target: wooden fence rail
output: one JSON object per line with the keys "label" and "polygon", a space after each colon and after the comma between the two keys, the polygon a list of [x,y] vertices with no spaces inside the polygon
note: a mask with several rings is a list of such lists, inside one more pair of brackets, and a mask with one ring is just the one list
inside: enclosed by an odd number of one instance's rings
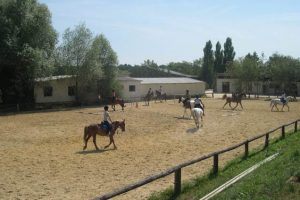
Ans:
{"label": "wooden fence rail", "polygon": [[297,120],[271,130],[263,134],[256,136],[245,141],[235,145],[219,151],[215,152],[209,154],[193,160],[188,161],[178,165],[158,174],[148,177],[140,181],[124,187],[110,193],[94,198],[94,200],[105,200],[122,194],[137,188],[154,181],[174,173],[174,194],[176,195],[180,194],[181,190],[181,169],[188,166],[202,161],[213,157],[213,173],[216,174],[218,173],[219,165],[219,155],[228,152],[245,145],[245,151],[244,156],[247,157],[249,153],[249,143],[258,139],[265,137],[265,143],[264,148],[268,147],[269,143],[269,135],[277,130],[281,129],[281,138],[284,139],[285,137],[285,127],[289,126],[294,124],[294,132],[297,132],[298,128],[298,122],[300,119]]}

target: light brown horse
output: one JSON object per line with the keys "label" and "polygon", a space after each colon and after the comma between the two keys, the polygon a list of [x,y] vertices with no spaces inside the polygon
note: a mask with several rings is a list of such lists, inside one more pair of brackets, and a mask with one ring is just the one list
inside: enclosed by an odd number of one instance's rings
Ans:
{"label": "light brown horse", "polygon": [[[222,98],[222,99],[226,99],[226,101],[223,107],[224,110],[225,105],[228,104],[229,104],[230,108],[234,110],[240,103],[240,105],[243,110],[242,102],[241,104],[242,97],[246,97],[246,94],[244,93],[238,93],[240,94],[236,94],[232,97],[228,97],[225,93]],[[236,104],[236,105],[233,109],[231,105],[232,102],[235,102]]]}
{"label": "light brown horse", "polygon": [[115,105],[119,104],[122,108],[123,111],[125,106],[124,100],[120,98],[116,98],[115,100],[112,100],[111,105],[113,110],[115,111]]}
{"label": "light brown horse", "polygon": [[99,149],[96,143],[96,136],[97,134],[101,136],[108,136],[110,140],[110,143],[103,148],[105,148],[109,147],[111,144],[112,142],[115,150],[117,148],[114,142],[114,138],[113,137],[115,133],[118,128],[121,128],[122,131],[125,131],[125,119],[122,121],[116,121],[112,122],[112,127],[111,132],[112,133],[108,134],[106,129],[102,129],[98,124],[92,124],[84,127],[84,134],[83,139],[85,144],[83,148],[84,151],[87,147],[87,143],[91,136],[93,137],[93,142],[95,146],[96,150],[100,150]]}

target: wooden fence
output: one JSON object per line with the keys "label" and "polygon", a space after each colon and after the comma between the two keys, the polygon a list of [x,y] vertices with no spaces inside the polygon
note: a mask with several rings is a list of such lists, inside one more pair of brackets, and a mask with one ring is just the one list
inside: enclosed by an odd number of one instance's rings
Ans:
{"label": "wooden fence", "polygon": [[281,138],[284,139],[286,134],[285,127],[289,126],[294,124],[294,132],[297,132],[298,128],[298,123],[300,119],[292,122],[281,126],[247,140],[238,144],[222,150],[215,152],[209,154],[193,160],[185,162],[158,174],[151,176],[133,184],[129,185],[107,194],[94,198],[94,200],[105,200],[114,197],[132,190],[159,179],[174,173],[174,195],[180,194],[181,190],[181,169],[188,166],[213,157],[213,172],[215,175],[218,173],[219,165],[219,155],[233,150],[239,147],[244,146],[244,156],[247,157],[249,153],[249,143],[261,138],[265,137],[264,148],[268,147],[269,143],[269,136],[277,130],[281,130]]}

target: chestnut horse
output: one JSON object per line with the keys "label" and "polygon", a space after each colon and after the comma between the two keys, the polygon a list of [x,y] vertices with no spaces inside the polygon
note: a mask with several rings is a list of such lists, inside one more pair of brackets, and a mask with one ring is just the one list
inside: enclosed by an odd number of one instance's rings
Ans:
{"label": "chestnut horse", "polygon": [[112,99],[111,104],[112,108],[115,112],[115,105],[119,104],[122,108],[123,111],[125,106],[124,100],[120,98],[117,98],[113,101]]}
{"label": "chestnut horse", "polygon": [[[242,102],[241,104],[242,97],[246,97],[246,94],[244,93],[238,93],[240,94],[235,94],[235,96],[233,97],[228,97],[225,93],[222,98],[222,99],[226,99],[226,101],[223,107],[224,110],[225,105],[228,104],[229,104],[230,108],[234,110],[240,103],[240,105],[243,110]],[[236,105],[233,109],[231,105],[232,102],[235,102],[236,104]]]}
{"label": "chestnut horse", "polygon": [[110,143],[103,148],[105,148],[109,147],[111,144],[112,142],[115,150],[117,148],[114,142],[114,138],[113,137],[115,133],[118,128],[121,128],[122,131],[125,131],[125,119],[122,121],[116,121],[112,122],[112,127],[111,132],[112,133],[108,134],[106,129],[102,129],[98,124],[91,124],[87,126],[85,126],[84,130],[84,134],[83,138],[85,145],[83,148],[84,151],[87,147],[87,143],[91,136],[93,137],[93,142],[95,146],[96,150],[100,150],[99,149],[96,143],[96,136],[97,134],[101,136],[108,136],[110,140]]}

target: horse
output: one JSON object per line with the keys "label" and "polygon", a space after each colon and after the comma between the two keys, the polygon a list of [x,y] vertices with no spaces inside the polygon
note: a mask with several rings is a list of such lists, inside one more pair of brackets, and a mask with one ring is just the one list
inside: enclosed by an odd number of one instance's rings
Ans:
{"label": "horse", "polygon": [[277,106],[278,104],[281,105],[282,105],[281,111],[283,111],[284,106],[287,106],[288,108],[288,112],[289,110],[288,102],[291,101],[292,97],[291,96],[287,96],[289,97],[286,97],[286,102],[282,102],[281,99],[277,98],[276,99],[272,99],[270,103],[270,106],[272,106],[271,109],[272,112],[275,105],[276,108],[278,112],[279,110]]}
{"label": "horse", "polygon": [[194,108],[194,100],[188,100],[182,97],[179,97],[179,99],[178,103],[181,103],[182,101],[184,109],[183,117],[182,117],[183,119],[186,113],[186,109],[190,109],[191,113],[190,118],[192,117],[192,108]]}
{"label": "horse", "polygon": [[113,138],[115,133],[118,128],[122,128],[121,129],[123,133],[125,130],[125,119],[122,121],[116,121],[112,122],[112,127],[111,132],[112,133],[108,134],[106,129],[101,128],[98,124],[91,124],[87,126],[85,126],[84,131],[83,139],[85,144],[83,148],[84,151],[87,147],[87,143],[91,136],[93,137],[93,142],[95,146],[96,150],[100,150],[99,149],[96,143],[96,136],[97,134],[101,136],[108,136],[110,140],[109,144],[104,147],[104,149],[108,148],[111,144],[112,142],[114,146],[114,149],[118,149],[117,148],[114,142],[114,138]]}
{"label": "horse", "polygon": [[[231,97],[228,97],[225,93],[222,98],[222,99],[226,99],[226,101],[223,107],[224,110],[225,105],[228,104],[229,104],[230,107],[233,111],[240,103],[240,105],[243,110],[243,107],[241,101],[243,97],[246,97],[246,94],[244,93],[238,93]],[[233,109],[231,105],[232,102],[236,102],[236,105]]]}
{"label": "horse", "polygon": [[155,99],[155,103],[157,99],[158,100],[159,99],[161,103],[163,99],[164,100],[166,101],[167,99],[167,97],[166,93],[161,93],[160,91],[156,90],[155,91],[156,95]]}
{"label": "horse", "polygon": [[111,101],[111,105],[113,110],[115,111],[115,105],[119,104],[122,108],[122,111],[124,111],[125,104],[123,99],[119,98],[115,98],[117,99]]}
{"label": "horse", "polygon": [[144,104],[149,106],[149,103],[153,97],[154,95],[152,90],[151,92],[146,94],[144,98],[145,102],[146,103]]}
{"label": "horse", "polygon": [[200,122],[200,117],[201,119],[201,128],[203,125],[203,113],[204,113],[202,109],[200,108],[193,108],[191,111],[193,118],[195,122],[196,127],[199,128]]}

